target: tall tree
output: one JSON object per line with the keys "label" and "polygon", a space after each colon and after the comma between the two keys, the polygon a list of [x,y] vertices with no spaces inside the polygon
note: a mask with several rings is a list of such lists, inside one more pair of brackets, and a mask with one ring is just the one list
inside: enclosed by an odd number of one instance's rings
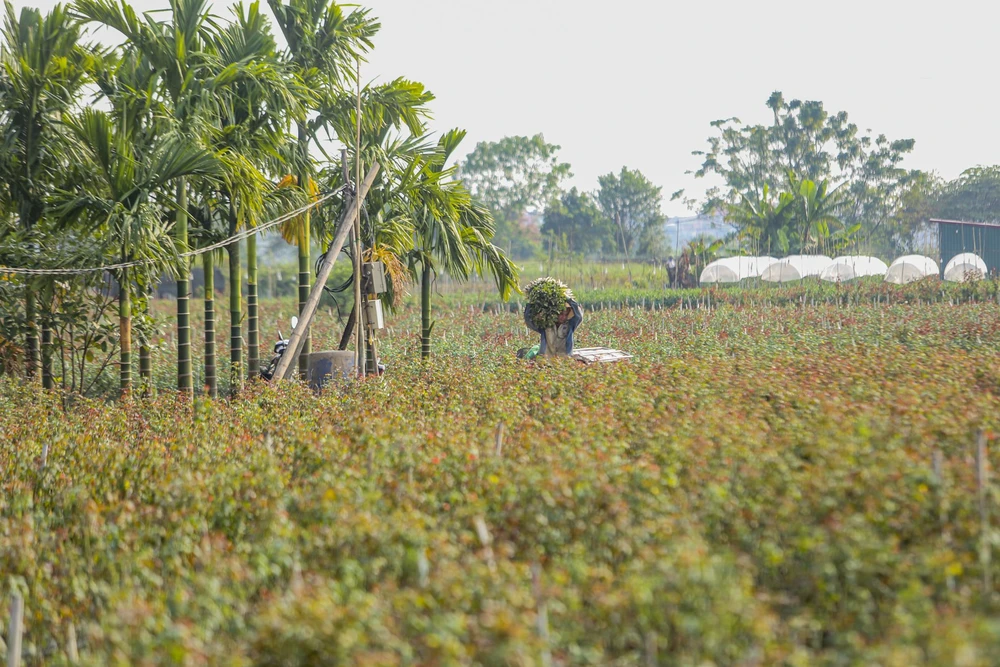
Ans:
{"label": "tall tree", "polygon": [[639,171],[623,167],[619,174],[610,173],[600,177],[597,199],[603,214],[618,232],[622,249],[628,256],[633,256],[637,253],[646,253],[658,246],[662,239],[662,225],[665,219],[661,209],[662,197],[662,188],[655,185]]}
{"label": "tall tree", "polygon": [[431,284],[435,275],[443,272],[461,281],[475,275],[491,274],[504,301],[517,286],[517,268],[501,250],[490,242],[494,232],[490,211],[473,198],[460,180],[455,178],[455,167],[448,167],[449,159],[464,137],[465,131],[454,130],[442,136],[436,149],[415,162],[413,176],[404,193],[412,220],[414,243],[408,258],[409,267],[419,279],[421,287],[421,357],[427,359],[430,355],[430,341],[433,325],[431,321]]}
{"label": "tall tree", "polygon": [[587,192],[581,192],[575,187],[560,198],[549,203],[545,210],[542,231],[544,235],[564,240],[567,248],[573,252],[599,252],[605,248],[610,250],[615,247],[615,232],[610,221],[603,215],[596,201]]}
{"label": "tall tree", "polygon": [[904,169],[901,163],[914,147],[913,139],[891,140],[884,136],[861,132],[844,111],[830,114],[820,101],[787,100],[781,92],[774,92],[765,103],[773,118],[770,124],[744,125],[738,117],[711,122],[716,133],[709,138],[707,151],[694,151],[703,161],[695,174],[696,179],[714,174],[723,180],[724,186],[709,188],[701,207],[704,212],[725,211],[726,205],[740,206],[745,200],[761,202],[765,184],[773,194],[785,186],[788,171],[817,185],[827,181],[829,190],[843,190],[843,196],[837,214],[848,230],[860,224],[863,237],[870,239],[882,225],[891,224],[904,194],[920,173]]}
{"label": "tall tree", "polygon": [[522,254],[531,250],[530,244],[518,232],[518,222],[526,212],[541,212],[551,200],[561,195],[563,182],[572,176],[570,164],[559,161],[559,146],[546,142],[541,133],[532,137],[522,136],[505,137],[496,142],[480,142],[460,165],[460,176],[472,194],[490,210],[497,224],[497,238],[499,243],[518,244]]}
{"label": "tall tree", "polygon": [[[227,238],[244,228],[256,226],[267,215],[293,200],[290,189],[276,187],[267,174],[277,175],[289,138],[286,131],[293,119],[304,119],[303,100],[308,98],[306,89],[300,86],[291,67],[277,58],[274,39],[256,1],[246,6],[239,4],[233,8],[234,21],[214,32],[211,44],[216,77],[230,71],[230,82],[216,97],[207,142],[227,166],[227,177],[218,181],[209,198],[222,211]],[[244,375],[242,323],[242,277],[241,246],[237,240],[227,246],[230,271],[230,342],[231,388],[238,391]],[[248,297],[252,318],[249,324],[252,374],[257,372],[256,257],[248,257]],[[248,239],[248,253],[256,244]]]}
{"label": "tall tree", "polygon": [[[88,55],[79,43],[80,28],[60,4],[44,17],[38,9],[24,6],[18,15],[10,2],[6,2],[0,49],[0,139],[3,143],[0,153],[0,172],[8,190],[8,200],[17,217],[23,243],[37,248],[36,233],[46,211],[46,202],[59,178],[61,150],[55,147],[60,140],[60,116],[71,108],[81,87],[86,80],[84,62]],[[36,374],[39,360],[37,304],[36,295],[45,280],[27,282],[25,291],[27,372],[32,375]],[[42,315],[43,352],[43,383],[48,389],[53,386],[49,353],[51,334],[46,314]]]}
{"label": "tall tree", "polygon": [[110,258],[117,263],[141,262],[135,267],[118,269],[120,333],[120,383],[122,392],[127,393],[131,386],[131,335],[133,284],[141,273],[147,278],[138,284],[145,284],[176,262],[176,247],[167,233],[167,225],[157,195],[176,179],[193,175],[219,175],[219,167],[213,156],[177,136],[169,136],[150,146],[135,146],[126,127],[117,127],[109,115],[101,111],[86,108],[78,117],[66,120],[77,141],[76,155],[82,163],[95,166],[84,193],[63,192],[57,199],[61,220],[71,224],[83,222],[91,232],[102,237],[110,250]]}
{"label": "tall tree", "polygon": [[[287,5],[280,0],[267,0],[287,44],[286,58],[298,79],[321,100],[337,96],[344,87],[342,83],[351,81],[354,61],[373,46],[371,40],[381,26],[365,10],[345,11],[346,6],[330,0],[289,0]],[[325,117],[320,114],[310,122],[304,119],[297,121],[297,146],[293,167],[298,185],[307,196],[313,192],[313,171],[309,153],[318,131],[324,129]],[[310,290],[310,244],[312,236],[310,229],[310,213],[305,213],[298,221],[299,273],[299,312],[303,309]],[[300,359],[300,373],[305,376],[312,340],[307,331]]]}
{"label": "tall tree", "polygon": [[774,193],[765,183],[758,198],[751,194],[739,193],[741,200],[736,204],[726,204],[727,218],[737,225],[737,233],[743,239],[749,241],[752,252],[757,255],[779,253],[788,254],[795,239],[793,235],[792,210],[796,200],[795,195],[789,192]]}
{"label": "tall tree", "polygon": [[939,197],[937,214],[948,219],[963,221],[986,222],[1000,222],[1000,165],[980,166],[968,169],[957,178],[944,185]]}
{"label": "tall tree", "polygon": [[[128,41],[128,45],[141,54],[141,64],[158,75],[156,92],[162,94],[168,107],[174,130],[196,145],[201,145],[205,105],[211,103],[216,90],[227,83],[227,79],[213,80],[202,75],[208,64],[209,54],[207,47],[212,27],[207,0],[169,0],[169,19],[161,20],[161,13],[147,13],[141,21],[126,0],[75,0],[75,11],[82,20],[101,24],[123,35]],[[177,270],[178,390],[189,395],[193,393],[190,329],[190,268],[188,260],[180,256]],[[188,182],[183,176],[176,181],[176,216],[173,231],[178,250],[181,254],[188,249]]]}

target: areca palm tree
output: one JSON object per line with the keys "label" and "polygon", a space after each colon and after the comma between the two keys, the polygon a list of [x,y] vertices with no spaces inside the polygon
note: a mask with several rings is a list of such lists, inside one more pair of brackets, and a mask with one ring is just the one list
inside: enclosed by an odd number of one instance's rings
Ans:
{"label": "areca palm tree", "polygon": [[[299,85],[291,68],[277,58],[274,39],[256,1],[247,6],[239,4],[233,8],[235,21],[215,33],[212,43],[213,65],[220,72],[233,71],[233,80],[216,98],[209,144],[227,165],[228,176],[217,183],[212,196],[221,208],[228,237],[245,227],[254,227],[265,216],[278,211],[295,200],[294,193],[288,189],[275,187],[266,173],[277,174],[289,140],[288,129],[292,119],[304,117],[303,101],[309,98],[307,90]],[[227,246],[230,270],[231,362],[234,389],[238,389],[243,373],[242,337],[242,285],[240,245],[235,242]],[[258,369],[255,236],[249,236],[248,241],[249,369],[253,375]]]}
{"label": "areca palm tree", "polygon": [[[363,261],[381,261],[385,265],[388,291],[382,299],[391,310],[398,296],[403,294],[411,278],[404,257],[413,247],[412,227],[403,186],[411,182],[420,157],[436,150],[434,142],[427,138],[425,123],[429,115],[428,104],[435,98],[422,84],[399,78],[391,82],[364,87],[361,92],[361,162],[366,166],[377,162],[381,167],[364,203],[361,236]],[[354,147],[357,128],[357,109],[355,95],[346,93],[326,100],[317,114],[344,146]],[[344,152],[347,164],[330,166],[323,177],[328,189],[335,190],[344,185],[343,172],[356,171],[357,159],[352,149]],[[347,348],[356,321],[357,309],[356,303],[351,311],[340,344],[341,349]],[[314,231],[325,245],[337,231],[323,224],[322,218]]]}
{"label": "areca palm tree", "polygon": [[447,166],[450,157],[466,134],[463,130],[452,130],[441,137],[435,150],[415,163],[416,168],[404,194],[413,226],[413,248],[408,255],[408,265],[415,276],[419,275],[421,287],[421,357],[427,359],[430,355],[430,340],[433,324],[430,319],[431,284],[434,277],[443,271],[457,280],[465,280],[474,275],[492,275],[502,299],[506,300],[517,287],[517,268],[503,252],[491,243],[495,229],[492,217],[487,208],[474,200],[462,182],[455,178],[455,166]]}
{"label": "areca palm tree", "polygon": [[222,173],[218,161],[209,153],[192,145],[179,136],[172,136],[148,146],[135,146],[126,127],[119,127],[107,113],[87,108],[78,116],[65,121],[77,140],[76,154],[81,163],[94,166],[83,193],[66,192],[57,197],[61,221],[72,224],[81,223],[104,240],[114,261],[121,263],[141,262],[138,266],[118,268],[120,333],[120,383],[122,392],[127,393],[131,386],[131,311],[132,282],[141,274],[146,278],[141,285],[176,263],[177,247],[167,232],[168,226],[158,197],[172,181],[189,176],[218,176]]}
{"label": "areca palm tree", "polygon": [[[80,45],[80,28],[60,4],[44,17],[38,9],[24,6],[18,15],[9,1],[5,2],[0,64],[0,172],[8,188],[7,200],[16,214],[23,241],[33,245],[39,243],[36,234],[46,212],[46,202],[58,177],[62,152],[55,146],[60,140],[59,116],[72,106],[81,87],[86,82],[85,71],[86,50]],[[30,376],[37,372],[39,356],[36,294],[41,281],[26,285],[25,293],[27,370]],[[53,386],[49,354],[51,331],[43,313],[42,322],[42,377],[45,388]]]}
{"label": "areca palm tree", "polygon": [[[121,52],[113,51],[91,63],[92,75],[101,92],[111,105],[113,116],[121,126],[127,128],[132,146],[147,146],[152,144],[157,136],[170,131],[169,114],[160,97],[154,94],[160,75],[146,65],[140,52],[127,45]],[[152,391],[152,355],[149,342],[140,332],[139,349],[139,372],[146,392]],[[158,276],[149,278],[148,284],[142,285],[144,316],[149,317],[149,294]]]}
{"label": "areca palm tree", "polygon": [[[209,66],[206,45],[211,37],[212,24],[207,0],[169,0],[169,20],[159,20],[157,15],[145,14],[141,19],[125,0],[75,0],[74,11],[83,21],[98,23],[118,32],[128,40],[128,46],[141,55],[143,65],[156,75],[158,92],[163,94],[176,132],[198,146],[204,129],[204,109],[218,89],[228,83],[227,78],[217,79],[204,75]],[[178,390],[189,395],[193,392],[190,331],[189,286],[190,265],[182,256],[177,263]],[[188,249],[188,184],[185,176],[176,180],[176,218],[173,233],[179,252]]]}
{"label": "areca palm tree", "polygon": [[[342,82],[351,78],[351,67],[357,57],[372,47],[371,39],[381,26],[364,10],[345,11],[345,6],[331,0],[291,0],[286,4],[281,0],[267,0],[287,44],[285,57],[297,77],[320,98],[336,98],[343,87]],[[318,132],[324,128],[327,118],[320,114],[311,120],[301,119],[296,122],[297,140],[292,167],[299,186],[308,196],[313,190],[312,180],[314,176],[309,155],[310,147]],[[307,212],[296,221],[296,233],[299,256],[298,291],[300,313],[310,292],[310,216]],[[300,373],[305,374],[312,341],[307,331],[300,359]]]}

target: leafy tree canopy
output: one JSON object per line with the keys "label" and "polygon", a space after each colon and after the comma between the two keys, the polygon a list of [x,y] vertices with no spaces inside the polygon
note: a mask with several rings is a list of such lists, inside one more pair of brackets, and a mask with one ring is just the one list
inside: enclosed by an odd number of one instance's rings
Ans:
{"label": "leafy tree canopy", "polygon": [[623,167],[619,174],[610,173],[599,177],[599,188],[597,196],[600,208],[605,216],[616,228],[624,250],[630,255],[638,254],[655,254],[663,249],[664,242],[662,224],[666,220],[661,210],[662,188],[655,185],[638,170],[633,170]]}
{"label": "leafy tree canopy", "polygon": [[603,216],[594,198],[586,192],[581,192],[575,187],[560,198],[551,201],[545,210],[542,234],[548,237],[555,237],[567,250],[583,253],[614,249],[614,231],[608,219]]}
{"label": "leafy tree canopy", "polygon": [[562,181],[572,176],[570,165],[559,161],[557,154],[561,147],[546,142],[541,133],[531,137],[522,136],[506,137],[497,142],[479,142],[460,167],[461,176],[474,196],[491,209],[496,217],[515,221],[527,210],[538,210],[561,192]]}
{"label": "leafy tree canopy", "polygon": [[[787,100],[781,92],[774,92],[765,103],[773,115],[770,124],[745,125],[737,117],[718,120],[711,124],[717,133],[708,139],[708,150],[693,152],[703,160],[700,168],[693,173],[697,179],[711,175],[720,176],[725,185],[709,189],[701,205],[704,212],[723,211],[727,213],[748,201],[758,203],[785,190],[797,197],[802,197],[802,182],[812,182],[818,191],[838,192],[836,205],[827,212],[841,222],[844,229],[857,229],[869,242],[882,226],[892,225],[914,181],[920,178],[920,172],[905,169],[901,162],[915,147],[912,139],[893,140],[883,135],[860,130],[843,111],[831,114],[820,101]],[[787,237],[802,237],[802,219],[796,228],[786,230]]]}
{"label": "leafy tree canopy", "polygon": [[936,213],[943,218],[965,221],[984,222],[1000,222],[1000,165],[980,166],[966,170],[956,179],[948,183],[942,188]]}

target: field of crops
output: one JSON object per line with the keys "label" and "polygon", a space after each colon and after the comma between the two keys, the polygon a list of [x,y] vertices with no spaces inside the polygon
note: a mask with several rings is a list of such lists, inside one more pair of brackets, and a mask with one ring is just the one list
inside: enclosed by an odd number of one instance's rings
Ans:
{"label": "field of crops", "polygon": [[[447,297],[450,308],[436,312],[435,357],[425,366],[417,359],[418,312],[410,308],[392,318],[383,343],[386,377],[335,387],[317,396],[302,388],[253,385],[237,400],[185,404],[166,392],[145,403],[65,402],[5,380],[0,389],[0,626],[14,590],[24,597],[26,664],[122,664],[405,665],[1000,665],[999,568],[994,565],[1000,515],[997,481],[976,473],[977,443],[985,443],[987,474],[1000,462],[1000,309],[993,294],[921,294],[905,299],[776,291],[749,306],[732,292],[691,294],[688,301],[588,312],[575,344],[623,348],[636,356],[627,364],[585,368],[570,361],[518,362],[513,352],[533,342],[516,312],[485,313],[480,302]],[[265,303],[263,341],[273,338],[273,324],[292,304]],[[328,342],[340,336],[326,316],[316,339]]]}

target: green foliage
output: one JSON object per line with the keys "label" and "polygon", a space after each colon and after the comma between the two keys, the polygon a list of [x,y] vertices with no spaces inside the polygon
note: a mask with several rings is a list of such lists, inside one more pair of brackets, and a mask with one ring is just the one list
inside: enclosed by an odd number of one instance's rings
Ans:
{"label": "green foliage", "polygon": [[548,329],[556,324],[560,315],[566,310],[568,301],[575,298],[572,291],[565,283],[550,277],[536,279],[528,284],[524,290],[528,307],[530,307],[532,320],[537,329],[542,330]]}
{"label": "green foliage", "polygon": [[560,147],[546,142],[542,134],[531,137],[523,136],[505,137],[497,142],[480,142],[460,165],[460,177],[466,184],[472,194],[490,210],[498,224],[498,242],[504,245],[517,243],[519,255],[530,254],[530,242],[519,228],[519,220],[527,211],[540,211],[552,200],[559,197],[562,191],[562,182],[572,176],[570,165],[559,161],[557,154]]}
{"label": "green foliage", "polygon": [[941,191],[937,212],[940,217],[953,220],[983,222],[1000,222],[1000,166],[973,167],[965,171],[956,179],[946,184]]}
{"label": "green foliage", "polygon": [[654,185],[639,171],[623,167],[619,174],[610,173],[600,177],[597,200],[604,215],[618,234],[617,238],[624,253],[633,256],[639,253],[645,255],[656,255],[664,251],[665,243],[662,227],[665,218],[661,210],[662,188]]}
{"label": "green foliage", "polygon": [[[868,300],[883,286],[862,285],[855,300],[717,305],[730,290],[712,291],[713,307],[653,312],[633,308],[588,314],[578,345],[611,345],[637,355],[627,366],[517,361],[512,353],[526,337],[519,315],[471,316],[467,307],[438,313],[447,360],[422,364],[413,355],[419,311],[403,308],[384,344],[392,370],[381,380],[338,385],[319,395],[297,386],[252,385],[239,400],[187,403],[167,394],[148,402],[69,401],[10,381],[0,384],[0,608],[17,589],[26,601],[26,662],[66,664],[69,627],[73,623],[82,664],[181,662],[241,664],[539,664],[544,650],[565,665],[700,664],[997,664],[1000,636],[993,599],[983,589],[983,548],[994,551],[996,526],[981,524],[971,454],[977,431],[985,434],[994,468],[1000,387],[993,361],[1000,338],[1000,306],[983,291],[973,303],[926,299],[941,285],[906,285],[913,302]],[[1000,498],[992,482],[985,495],[992,515]],[[493,455],[499,422],[506,425],[500,456]],[[328,325],[316,329],[318,339],[340,336]],[[801,289],[745,290],[797,296]],[[547,639],[538,630],[543,605],[547,619]],[[292,301],[265,305],[289,313]]]}
{"label": "green foliage", "polygon": [[[786,100],[781,92],[774,92],[766,103],[774,119],[770,124],[745,125],[737,117],[715,121],[711,124],[718,134],[709,138],[707,150],[693,152],[702,158],[702,164],[694,174],[697,179],[713,174],[722,178],[726,186],[710,188],[702,205],[704,211],[730,211],[752,201],[759,211],[769,189],[773,197],[787,182],[789,173],[795,174],[795,178],[814,183],[818,191],[825,182],[830,193],[840,192],[829,213],[843,223],[844,230],[856,228],[869,245],[876,242],[890,254],[900,211],[913,183],[927,176],[901,167],[902,160],[913,150],[914,140],[890,140],[886,136],[860,132],[845,112],[830,114],[820,101]],[[789,239],[802,238],[805,219],[800,219]],[[769,235],[773,248],[782,248],[781,242],[776,235]],[[802,196],[798,186],[788,188],[795,197]],[[908,233],[906,224],[900,234]]]}
{"label": "green foliage", "polygon": [[544,236],[554,239],[568,251],[578,253],[590,253],[604,250],[613,251],[616,247],[614,226],[612,222],[602,215],[594,198],[585,192],[581,192],[575,187],[560,198],[552,200],[544,210],[544,220],[541,230]]}

